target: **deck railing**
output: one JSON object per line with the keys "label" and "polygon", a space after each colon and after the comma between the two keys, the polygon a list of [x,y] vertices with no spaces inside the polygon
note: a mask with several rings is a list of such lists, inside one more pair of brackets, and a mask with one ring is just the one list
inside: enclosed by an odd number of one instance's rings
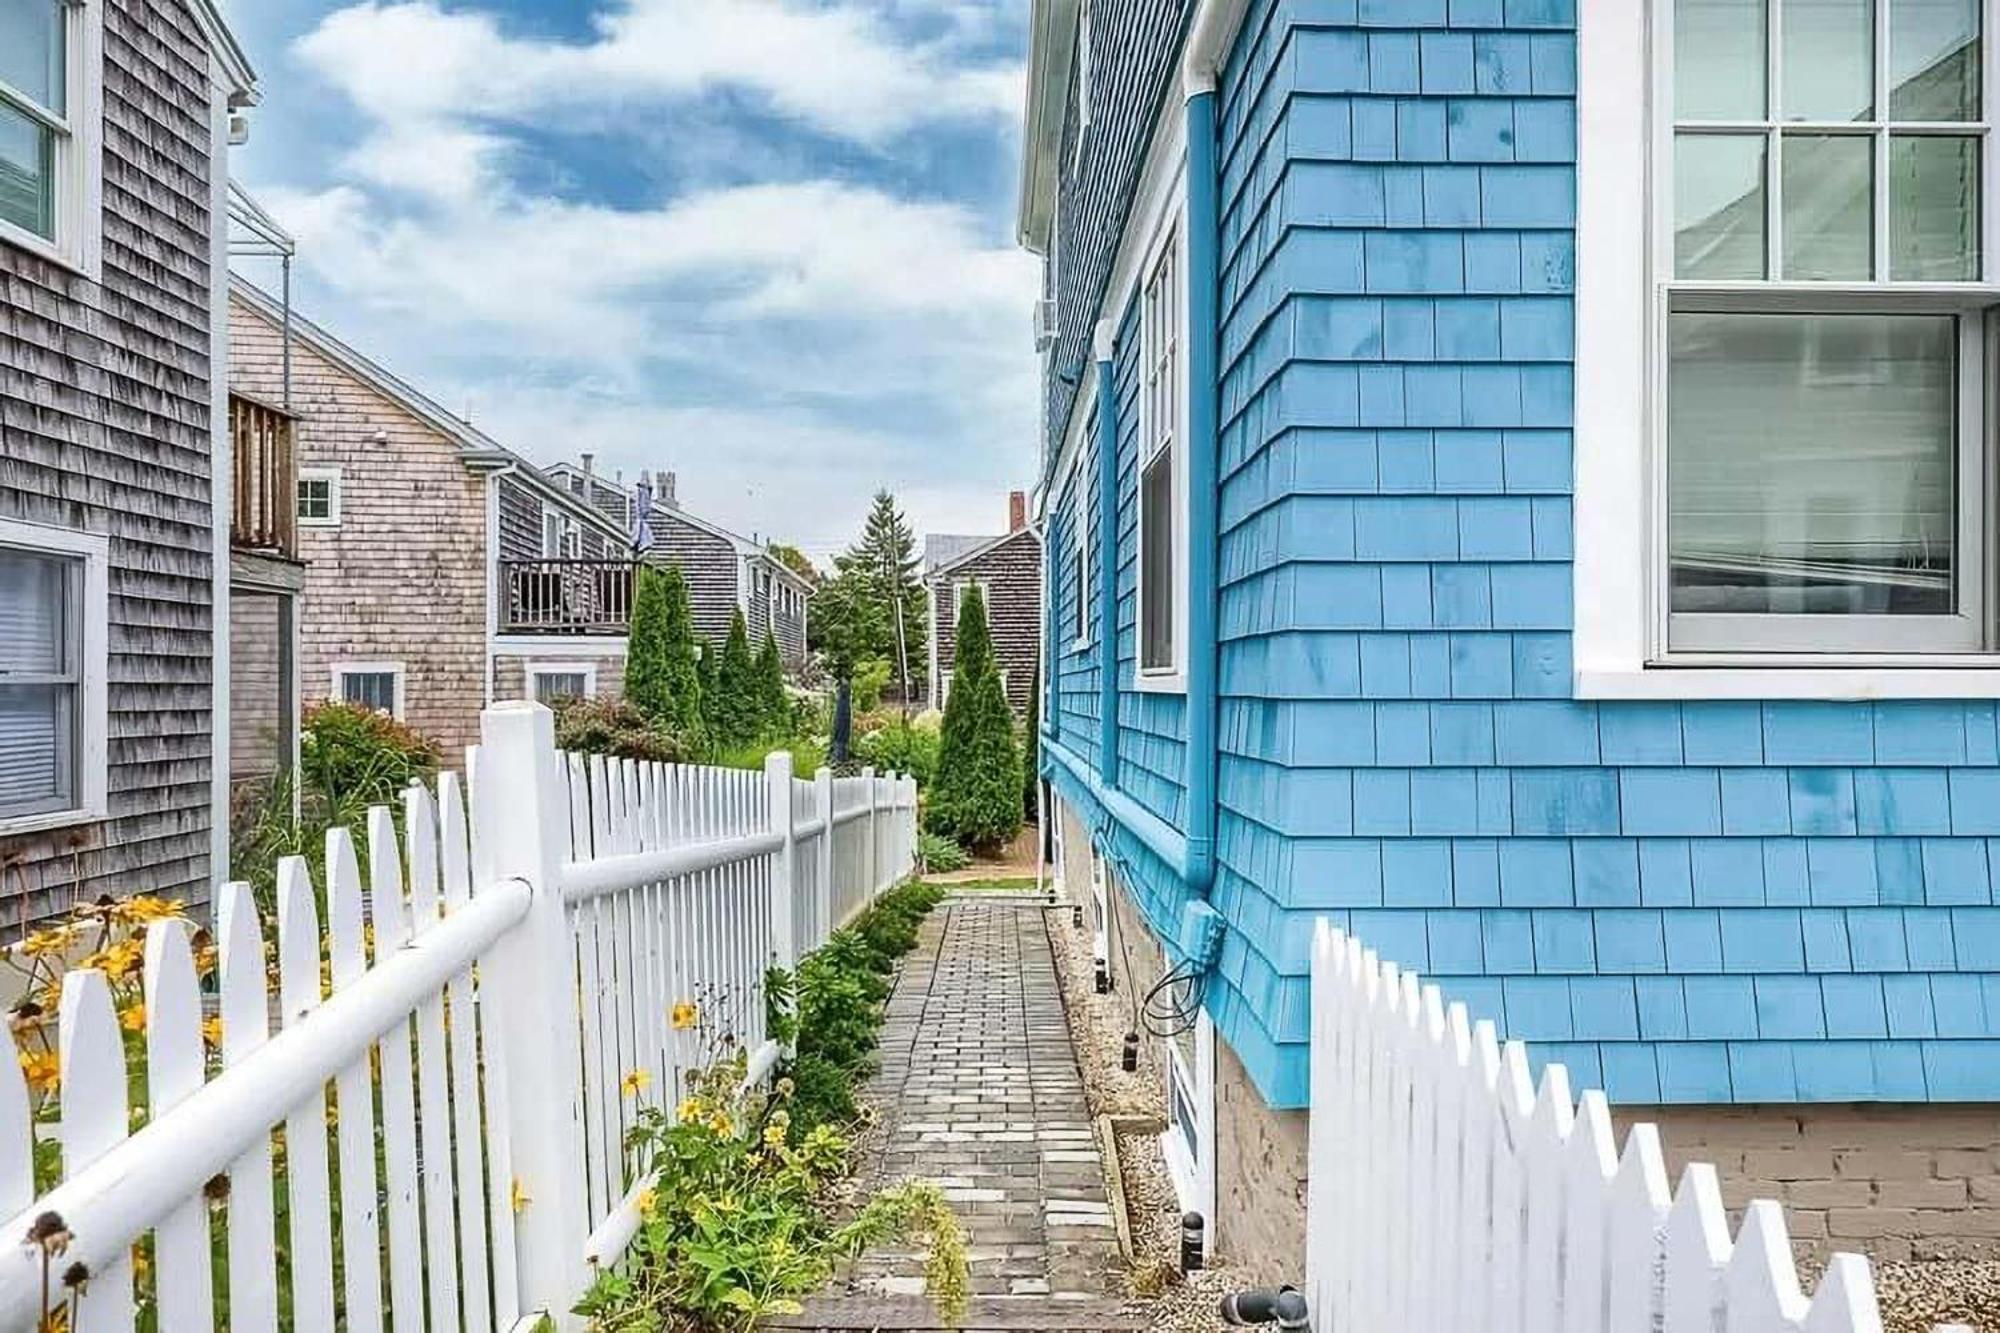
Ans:
{"label": "deck railing", "polygon": [[[16,1058],[0,1059],[0,1259],[0,1329],[34,1328],[42,1310],[67,1306],[72,1330],[129,1330],[143,1301],[163,1330],[234,1328],[373,1333],[430,1326],[482,1333],[581,1326],[570,1310],[596,1272],[616,1264],[638,1227],[645,1191],[624,1138],[643,1112],[675,1106],[687,1070],[703,1058],[702,1033],[679,1030],[674,1009],[695,1003],[703,1030],[748,1053],[748,1079],[766,1077],[781,1053],[764,1031],[764,977],[824,942],[834,924],[914,869],[917,789],[909,778],[796,779],[783,752],[760,773],[559,755],[548,710],[527,702],[489,707],[463,783],[453,773],[406,793],[401,827],[384,808],[370,812],[365,855],[344,830],[329,834],[322,894],[298,856],[280,863],[274,914],[242,883],[220,887],[212,939],[181,918],[151,921],[138,955],[121,947],[62,977],[54,1040],[15,1024]],[[217,958],[215,1032],[200,972]],[[134,1132],[127,1099],[147,1097],[149,1118]]]}
{"label": "deck railing", "polygon": [[295,431],[296,419],[285,410],[233,392],[229,400],[233,471],[231,541],[233,547],[297,556],[298,469]]}
{"label": "deck railing", "polygon": [[500,561],[503,633],[617,635],[627,632],[632,608],[635,564],[629,559],[536,559]]}

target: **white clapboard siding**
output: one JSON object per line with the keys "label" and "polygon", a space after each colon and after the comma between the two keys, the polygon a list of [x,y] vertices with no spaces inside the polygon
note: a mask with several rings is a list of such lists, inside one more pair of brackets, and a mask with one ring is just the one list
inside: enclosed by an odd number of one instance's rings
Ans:
{"label": "white clapboard siding", "polygon": [[1670,1194],[1658,1132],[1652,1125],[1635,1125],[1620,1148],[1602,1092],[1573,1095],[1561,1064],[1547,1064],[1537,1085],[1521,1042],[1498,1043],[1493,1026],[1324,921],[1313,941],[1307,1263],[1307,1293],[1316,1330],[1480,1328],[1484,1333],[1881,1333],[1870,1267],[1857,1255],[1835,1255],[1810,1299],[1800,1288],[1782,1209],[1773,1202],[1752,1202],[1732,1237],[1714,1168],[1692,1163]]}
{"label": "white clapboard siding", "polygon": [[[690,1066],[724,1036],[742,1045],[760,1078],[780,1053],[766,1038],[764,983],[910,871],[916,842],[914,785],[896,776],[798,780],[779,756],[762,773],[557,755],[546,709],[510,703],[489,711],[485,745],[468,750],[465,783],[452,774],[403,794],[401,828],[388,808],[368,812],[366,878],[347,830],[327,835],[322,896],[303,857],[276,866],[275,912],[265,915],[247,883],[229,882],[214,891],[221,1077],[212,1079],[190,923],[154,921],[144,938],[144,1041],[123,1034],[108,979],[90,970],[66,975],[57,1025],[63,1180],[38,1198],[33,1175],[37,1109],[18,1059],[0,1060],[0,1223],[22,1236],[45,1211],[73,1232],[60,1263],[89,1274],[75,1301],[78,1329],[126,1331],[137,1323],[133,1246],[151,1240],[150,1288],[162,1333],[206,1333],[220,1322],[244,1333],[500,1333],[542,1313],[564,1330],[595,1266],[616,1263],[638,1226],[641,1186],[628,1172],[622,1137],[646,1108],[672,1106]],[[0,1246],[0,1327],[32,1327],[43,1300],[40,1250]],[[228,1252],[219,1265],[210,1256],[211,1211],[226,1211]],[[683,1000],[699,1005],[701,1032],[675,1029],[672,1011]],[[147,1088],[146,1123],[130,1131],[128,1087]],[[127,1084],[127,1050],[144,1063],[144,1079]]]}

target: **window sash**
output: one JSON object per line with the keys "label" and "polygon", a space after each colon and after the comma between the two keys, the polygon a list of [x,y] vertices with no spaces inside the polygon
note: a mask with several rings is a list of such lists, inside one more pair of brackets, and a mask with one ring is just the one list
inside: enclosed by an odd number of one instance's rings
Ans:
{"label": "window sash", "polygon": [[[12,659],[0,658],[0,818],[20,818],[75,809],[83,804],[78,758],[83,749],[83,559],[34,550],[0,550],[0,555],[37,568],[32,576],[46,579],[45,600],[8,631],[7,643]],[[9,594],[9,604],[19,612],[29,600],[22,587]],[[46,642],[34,642],[45,629]]]}
{"label": "window sash", "polygon": [[1176,531],[1174,455],[1171,449],[1156,457],[1143,468],[1140,483],[1139,606],[1141,610],[1141,671],[1147,673],[1170,673],[1177,666],[1176,563]]}
{"label": "window sash", "polygon": [[57,6],[58,21],[52,28],[56,50],[50,54],[56,105],[52,105],[0,77],[0,106],[21,115],[46,141],[37,172],[46,227],[0,217],[0,226],[15,229],[53,246],[75,225],[75,206],[69,187],[74,173],[82,169],[75,143],[75,103],[79,95],[78,58],[82,44],[80,5],[64,3]]}
{"label": "window sash", "polygon": [[538,670],[534,674],[534,697],[536,701],[548,705],[560,699],[580,699],[590,697],[591,691],[588,674],[580,671],[560,671]]}
{"label": "window sash", "polygon": [[1143,373],[1141,460],[1137,501],[1139,668],[1140,677],[1172,677],[1179,670],[1179,564],[1178,539],[1180,491],[1176,457],[1181,431],[1183,390],[1180,356],[1184,275],[1181,267],[1178,217],[1168,222],[1149,270],[1142,296],[1140,353]]}
{"label": "window sash", "polygon": [[[395,715],[397,711],[397,673],[384,669],[380,670],[342,670],[339,676],[339,695],[342,702],[352,705],[369,708]],[[378,702],[376,696],[386,693],[386,702]]]}

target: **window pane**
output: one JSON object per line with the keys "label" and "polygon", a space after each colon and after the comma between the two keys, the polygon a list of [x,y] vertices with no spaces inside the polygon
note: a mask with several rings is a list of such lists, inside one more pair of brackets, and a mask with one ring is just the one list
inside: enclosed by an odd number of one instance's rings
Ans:
{"label": "window pane", "polygon": [[580,673],[559,673],[541,672],[536,674],[536,700],[544,704],[552,704],[558,700],[584,698],[587,692],[586,678]]}
{"label": "window pane", "polygon": [[52,675],[66,673],[71,655],[64,650],[70,624],[67,608],[70,562],[62,558],[0,548],[0,677],[25,674]]}
{"label": "window pane", "polygon": [[64,0],[0,0],[0,80],[60,117],[65,114],[64,70],[65,64]]}
{"label": "window pane", "polygon": [[1680,135],[1676,139],[1675,226],[1676,273],[1678,277],[1698,279],[1762,279],[1766,274],[1765,135]]}
{"label": "window pane", "polygon": [[1681,120],[1762,120],[1766,114],[1767,22],[1764,0],[1683,0],[1675,5],[1675,118]]}
{"label": "window pane", "polygon": [[395,706],[395,676],[389,672],[346,672],[341,677],[341,698],[348,703],[393,714]]}
{"label": "window pane", "polygon": [[1905,121],[1951,121],[1980,119],[1982,43],[1979,0],[1890,0],[1890,112],[1893,119]]}
{"label": "window pane", "polygon": [[1142,479],[1142,504],[1141,601],[1144,611],[1140,666],[1146,670],[1170,669],[1175,665],[1174,520],[1173,451],[1165,450],[1146,467]]}
{"label": "window pane", "polygon": [[1872,271],[1873,215],[1872,204],[1873,140],[1863,135],[1785,135],[1782,142],[1783,278],[1797,280],[1868,280]]}
{"label": "window pane", "polygon": [[1869,119],[1873,111],[1874,0],[1785,0],[1781,18],[1783,49],[1783,120],[1848,121]]}
{"label": "window pane", "polygon": [[1890,140],[1891,217],[1890,221],[1891,277],[1898,280],[1975,281],[1981,274],[1979,141],[1973,137],[1896,135]]}
{"label": "window pane", "polygon": [[1679,313],[1670,316],[1668,528],[1673,611],[1711,613],[1941,615],[1955,611],[1955,318],[1948,315],[1805,315]]}
{"label": "window pane", "polygon": [[54,134],[14,108],[0,102],[0,219],[47,238],[54,238]]}
{"label": "window pane", "polygon": [[69,809],[78,804],[74,781],[75,717],[73,686],[0,684],[0,815],[13,816]]}

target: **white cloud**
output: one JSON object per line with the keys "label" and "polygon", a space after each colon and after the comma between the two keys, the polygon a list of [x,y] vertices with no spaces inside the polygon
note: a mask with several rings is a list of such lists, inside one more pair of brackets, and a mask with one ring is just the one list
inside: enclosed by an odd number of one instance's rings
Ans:
{"label": "white cloud", "polygon": [[390,3],[371,0],[332,12],[294,48],[316,73],[384,120],[443,116],[529,119],[539,112],[611,107],[635,113],[646,102],[689,97],[722,87],[744,88],[764,98],[775,112],[835,134],[873,143],[923,123],[954,119],[1010,120],[1020,112],[1023,75],[1018,63],[959,65],[950,58],[958,43],[949,39],[913,47],[898,42],[875,11],[858,5],[810,6],[778,0],[633,0],[597,20],[594,41],[575,43],[506,34],[491,14],[445,10],[427,0]]}
{"label": "white cloud", "polygon": [[[264,188],[259,197],[299,240],[308,303],[302,308],[447,403],[468,405],[486,431],[544,463],[593,450],[604,469],[678,468],[689,504],[741,530],[776,533],[823,553],[851,538],[878,486],[904,493],[920,527],[992,529],[1033,466],[1037,391],[1026,317],[1037,283],[1036,263],[1006,242],[1006,226],[957,202],[907,198],[855,181],[787,180],[691,190],[649,206],[612,205],[584,188],[545,193],[515,161],[542,166],[532,128],[592,129],[641,152],[648,137],[672,132],[688,98],[722,87],[753,91],[784,116],[879,146],[940,119],[990,126],[997,151],[1018,110],[1019,70],[986,57],[1007,0],[800,0],[623,0],[582,44],[509,33],[486,12],[373,1],[335,11],[294,45],[308,67],[351,101],[363,120],[353,144],[308,185]],[[768,113],[729,112],[733,133],[769,133]]]}

